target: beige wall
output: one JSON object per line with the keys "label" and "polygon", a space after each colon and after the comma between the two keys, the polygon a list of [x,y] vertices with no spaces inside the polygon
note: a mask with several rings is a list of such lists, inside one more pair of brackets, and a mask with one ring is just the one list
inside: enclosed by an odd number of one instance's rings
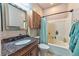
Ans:
{"label": "beige wall", "polygon": [[25,34],[27,33],[24,31],[2,31],[4,32],[0,32],[0,40],[2,40],[2,39],[11,37],[18,36],[20,34],[26,35]]}
{"label": "beige wall", "polygon": [[75,9],[73,10],[78,9],[79,9],[79,3],[71,3],[67,5],[69,6],[68,9]]}
{"label": "beige wall", "polygon": [[[68,4],[62,4],[49,8],[45,10],[44,11],[44,15],[48,15],[60,12],[67,11],[68,7]],[[54,15],[50,16],[47,17],[47,20],[51,20],[58,19],[66,18],[68,14],[67,13],[63,13],[63,14]]]}
{"label": "beige wall", "polygon": [[32,9],[37,12],[40,16],[43,16],[43,12],[42,8],[41,8],[36,4],[32,4]]}
{"label": "beige wall", "polygon": [[79,20],[79,3],[70,3],[69,6],[68,10],[69,9],[73,9],[74,10],[73,13],[73,17],[72,22],[74,22],[74,20]]}

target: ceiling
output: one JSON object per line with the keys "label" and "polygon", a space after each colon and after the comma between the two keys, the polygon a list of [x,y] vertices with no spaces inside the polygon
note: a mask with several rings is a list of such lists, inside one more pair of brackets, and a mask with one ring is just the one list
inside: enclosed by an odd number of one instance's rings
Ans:
{"label": "ceiling", "polygon": [[35,3],[38,5],[44,10],[45,9],[56,6],[60,4],[63,4],[61,3]]}

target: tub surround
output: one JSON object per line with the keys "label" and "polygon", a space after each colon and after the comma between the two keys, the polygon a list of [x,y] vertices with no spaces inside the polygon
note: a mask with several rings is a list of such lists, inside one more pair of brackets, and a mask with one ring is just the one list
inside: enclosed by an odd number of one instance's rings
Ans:
{"label": "tub surround", "polygon": [[[26,35],[23,35],[23,36],[17,36],[18,37],[8,38],[10,40],[4,39],[1,42],[2,43],[2,51],[1,50],[2,54],[4,57],[5,55],[10,55],[10,56],[12,55],[13,57],[14,55],[17,56],[17,55],[20,56],[23,55],[24,56],[24,55],[26,56],[29,55],[30,56],[30,55],[37,55],[37,50],[39,49],[37,47],[38,47],[37,45],[38,45],[38,40],[36,38],[33,38],[33,37],[26,37]],[[21,40],[28,40],[29,39],[29,40],[32,40],[29,42],[25,44],[22,45],[16,45],[14,43],[18,41],[21,41]],[[33,48],[36,49],[34,52],[32,50],[33,50]],[[30,52],[28,53],[29,50],[32,51],[31,53]],[[28,54],[25,53],[27,52]],[[32,47],[32,50],[31,50]],[[35,51],[35,54],[34,54]],[[34,47],[35,47],[35,48]],[[33,53],[32,52],[33,52]]]}
{"label": "tub surround", "polygon": [[61,40],[55,39],[49,39],[48,42],[49,43],[53,44],[57,46],[62,47],[68,49],[69,49],[69,42],[65,42]]}

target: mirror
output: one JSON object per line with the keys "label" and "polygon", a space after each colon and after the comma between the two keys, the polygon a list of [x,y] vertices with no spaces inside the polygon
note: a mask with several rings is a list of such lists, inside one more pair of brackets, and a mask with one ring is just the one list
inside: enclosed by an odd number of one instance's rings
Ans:
{"label": "mirror", "polygon": [[27,30],[27,22],[26,17],[27,19],[27,15],[26,11],[19,7],[13,4],[9,3],[10,4],[6,4],[5,6],[6,14],[6,18],[5,16],[6,20],[6,30],[12,30],[10,31],[21,30]]}
{"label": "mirror", "polygon": [[1,3],[0,5],[0,32],[1,30]]}

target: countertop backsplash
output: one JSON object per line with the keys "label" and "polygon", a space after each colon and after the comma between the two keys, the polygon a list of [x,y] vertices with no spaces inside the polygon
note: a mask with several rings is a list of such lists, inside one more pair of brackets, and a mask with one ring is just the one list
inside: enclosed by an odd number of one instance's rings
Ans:
{"label": "countertop backsplash", "polygon": [[11,37],[18,36],[19,34],[26,35],[26,31],[2,31],[4,32],[0,32],[0,40],[5,39]]}

